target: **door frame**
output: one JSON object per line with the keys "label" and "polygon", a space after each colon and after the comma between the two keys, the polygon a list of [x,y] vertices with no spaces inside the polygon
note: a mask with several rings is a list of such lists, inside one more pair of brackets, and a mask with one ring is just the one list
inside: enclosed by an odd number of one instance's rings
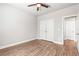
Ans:
{"label": "door frame", "polygon": [[[62,24],[63,36],[63,44],[65,39],[64,34],[64,28],[65,24],[64,26],[65,18],[68,17],[76,17],[76,20],[78,15],[76,14],[72,14],[74,15],[70,15],[64,16],[62,18]],[[76,41],[76,40],[75,39],[75,41]]]}

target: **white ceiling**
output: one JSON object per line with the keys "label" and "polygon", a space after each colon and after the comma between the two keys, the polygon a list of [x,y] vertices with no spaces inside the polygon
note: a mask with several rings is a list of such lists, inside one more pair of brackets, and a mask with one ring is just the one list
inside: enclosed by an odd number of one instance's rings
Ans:
{"label": "white ceiling", "polygon": [[[48,8],[41,7],[41,11],[39,11],[39,15],[40,15],[53,11],[51,12],[61,9],[72,6],[73,5],[79,4],[77,3],[45,3],[51,6]],[[9,4],[11,5],[18,8],[26,11],[35,15],[37,15],[38,12],[37,11],[36,6],[28,7],[29,4],[32,4],[30,3],[27,4],[27,3],[24,4]]]}

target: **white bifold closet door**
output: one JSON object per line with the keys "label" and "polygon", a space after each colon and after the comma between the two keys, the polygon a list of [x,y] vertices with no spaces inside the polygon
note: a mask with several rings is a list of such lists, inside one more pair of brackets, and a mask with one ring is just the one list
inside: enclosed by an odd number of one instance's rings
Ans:
{"label": "white bifold closet door", "polygon": [[40,39],[45,39],[46,40],[53,41],[54,37],[54,23],[52,19],[50,20],[40,20]]}
{"label": "white bifold closet door", "polygon": [[69,17],[65,18],[65,21],[64,26],[65,24],[64,29],[64,39],[68,39],[75,40],[75,25],[76,17],[74,15],[73,17]]}

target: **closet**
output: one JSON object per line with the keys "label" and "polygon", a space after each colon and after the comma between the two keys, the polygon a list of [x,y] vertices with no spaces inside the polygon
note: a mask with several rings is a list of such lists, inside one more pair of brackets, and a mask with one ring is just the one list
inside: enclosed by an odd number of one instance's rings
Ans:
{"label": "closet", "polygon": [[53,19],[50,19],[46,20],[40,20],[40,39],[44,39],[50,41],[54,41],[54,24]]}

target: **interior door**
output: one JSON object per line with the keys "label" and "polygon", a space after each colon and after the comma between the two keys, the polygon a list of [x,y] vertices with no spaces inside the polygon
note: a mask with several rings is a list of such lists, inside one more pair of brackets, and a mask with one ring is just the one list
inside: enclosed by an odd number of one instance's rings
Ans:
{"label": "interior door", "polygon": [[74,15],[73,17],[69,17],[65,18],[65,22],[64,26],[65,24],[64,29],[65,31],[64,32],[65,36],[64,34],[65,39],[75,40],[75,21],[76,19]]}
{"label": "interior door", "polygon": [[54,41],[54,23],[52,19],[49,20],[48,19],[46,25],[47,23],[47,39],[50,41]]}
{"label": "interior door", "polygon": [[43,39],[51,41],[53,41],[54,34],[54,30],[53,26],[54,24],[52,19],[50,20],[41,20],[40,23],[40,38]]}
{"label": "interior door", "polygon": [[46,39],[47,37],[47,32],[46,21],[45,20],[41,20],[40,23],[40,39]]}

